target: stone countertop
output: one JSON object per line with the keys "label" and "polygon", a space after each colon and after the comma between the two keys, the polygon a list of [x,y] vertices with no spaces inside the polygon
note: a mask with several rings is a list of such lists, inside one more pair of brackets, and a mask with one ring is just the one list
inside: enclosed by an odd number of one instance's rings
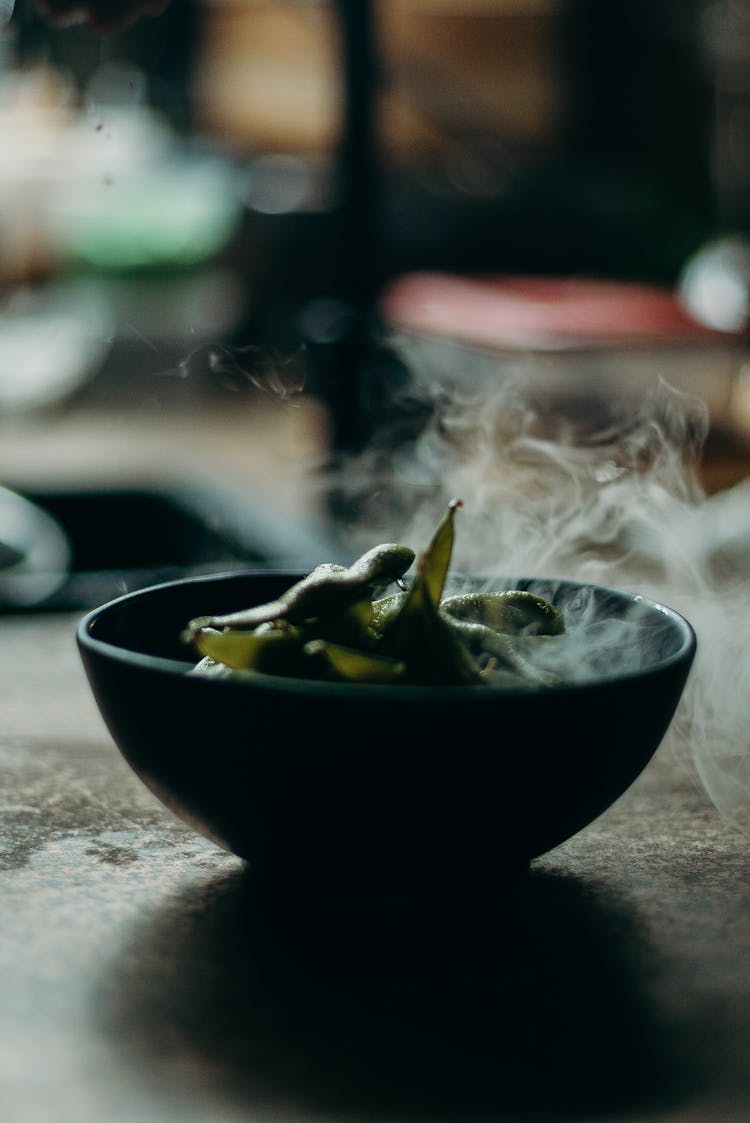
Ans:
{"label": "stone countertop", "polygon": [[420,893],[264,889],[241,862],[193,834],[160,805],[125,766],[97,713],[74,645],[75,616],[0,617],[1,800],[0,1061],[4,1120],[10,1123],[308,1123],[380,1123],[550,1120],[706,1123],[750,1118],[750,840],[720,819],[675,745],[666,742],[636,784],[598,821],[543,859],[518,883],[479,890]]}
{"label": "stone countertop", "polygon": [[[719,816],[675,738],[666,741],[640,778],[617,804],[572,840],[534,863],[527,878],[478,890],[415,893],[265,889],[239,860],[197,836],[157,802],[121,759],[94,705],[75,645],[76,614],[0,616],[0,1039],[1,1119],[6,1123],[492,1123],[547,1120],[708,1123],[750,1119],[750,841]],[[43,482],[64,468],[66,480],[144,478],[203,470],[251,487],[293,517],[316,501],[308,486],[322,440],[315,414],[286,406],[263,412],[249,437],[244,410],[196,418],[180,414],[75,414],[7,429],[0,450],[3,480]],[[745,448],[732,473],[742,476],[750,463]]]}

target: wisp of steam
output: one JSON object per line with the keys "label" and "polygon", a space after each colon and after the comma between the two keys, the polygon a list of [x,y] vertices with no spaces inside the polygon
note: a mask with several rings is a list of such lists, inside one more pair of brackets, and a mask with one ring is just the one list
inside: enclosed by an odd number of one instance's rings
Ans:
{"label": "wisp of steam", "polygon": [[[336,484],[347,493],[351,542],[359,550],[378,540],[400,540],[417,549],[428,541],[437,519],[452,497],[461,498],[453,567],[458,572],[503,577],[569,578],[644,594],[684,614],[698,634],[698,651],[686,690],[667,739],[676,750],[688,749],[706,790],[720,812],[742,828],[750,830],[750,738],[746,710],[750,689],[750,485],[709,499],[701,487],[700,463],[710,422],[706,405],[658,380],[649,394],[593,421],[571,413],[547,414],[530,395],[521,370],[471,384],[422,379],[413,365],[413,379],[401,389],[406,398],[430,401],[429,422],[410,440],[394,449],[386,437],[344,465]],[[643,657],[643,636],[635,626],[591,617],[570,614],[579,624],[591,657],[581,674],[596,672],[596,639],[626,667]]]}

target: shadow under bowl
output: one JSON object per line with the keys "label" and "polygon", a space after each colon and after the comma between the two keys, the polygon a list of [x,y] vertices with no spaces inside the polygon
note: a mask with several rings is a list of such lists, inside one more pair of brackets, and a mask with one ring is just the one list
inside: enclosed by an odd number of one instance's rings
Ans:
{"label": "shadow under bowl", "polygon": [[695,652],[697,639],[688,621],[671,609],[629,592],[568,581],[513,579],[512,587],[533,589],[562,607],[570,635],[585,645],[610,621],[628,631],[632,663],[619,665],[614,645],[582,680],[537,687],[358,685],[259,675],[220,677],[189,674],[195,659],[180,637],[187,622],[198,615],[221,614],[274,599],[302,574],[263,571],[188,578],[132,592],[85,615],[76,635],[87,678],[110,733],[130,767],[163,803],[196,830],[273,877],[385,882],[466,882],[496,878],[520,868],[581,830],[610,806],[640,774],[665,736],[682,694]]}

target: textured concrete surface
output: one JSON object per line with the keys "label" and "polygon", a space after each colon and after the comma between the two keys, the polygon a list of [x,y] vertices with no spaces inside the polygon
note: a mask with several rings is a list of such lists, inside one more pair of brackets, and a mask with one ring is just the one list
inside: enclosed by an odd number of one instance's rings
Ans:
{"label": "textured concrete surface", "polygon": [[3,1123],[212,1123],[327,1120],[351,1123],[496,1120],[617,1120],[701,1123],[750,1118],[750,841],[721,820],[673,746],[665,746],[633,788],[595,824],[533,866],[527,879],[468,892],[397,893],[266,887],[238,861],[190,832],[157,803],[123,764],[93,705],[74,644],[74,617],[0,619],[0,908],[0,1079]]}

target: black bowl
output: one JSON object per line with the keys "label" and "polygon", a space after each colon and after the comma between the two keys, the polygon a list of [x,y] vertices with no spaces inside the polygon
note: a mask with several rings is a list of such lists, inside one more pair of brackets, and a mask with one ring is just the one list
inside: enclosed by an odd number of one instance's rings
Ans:
{"label": "black bowl", "polygon": [[538,687],[355,685],[258,675],[225,678],[188,674],[195,660],[179,634],[195,616],[224,613],[275,598],[301,574],[249,572],[180,580],[130,593],[87,614],[76,635],[89,683],[115,743],[136,773],[164,804],[206,836],[273,876],[374,880],[385,882],[487,879],[520,867],[575,834],[610,806],[637,777],[660,744],[678,705],[695,653],[696,639],[689,622],[667,607],[623,591],[565,581],[514,580],[511,585],[533,589],[561,606],[573,636],[578,621],[585,651],[593,651],[595,636],[610,622],[629,633],[630,656],[621,657],[623,637],[618,631],[577,681]]}

